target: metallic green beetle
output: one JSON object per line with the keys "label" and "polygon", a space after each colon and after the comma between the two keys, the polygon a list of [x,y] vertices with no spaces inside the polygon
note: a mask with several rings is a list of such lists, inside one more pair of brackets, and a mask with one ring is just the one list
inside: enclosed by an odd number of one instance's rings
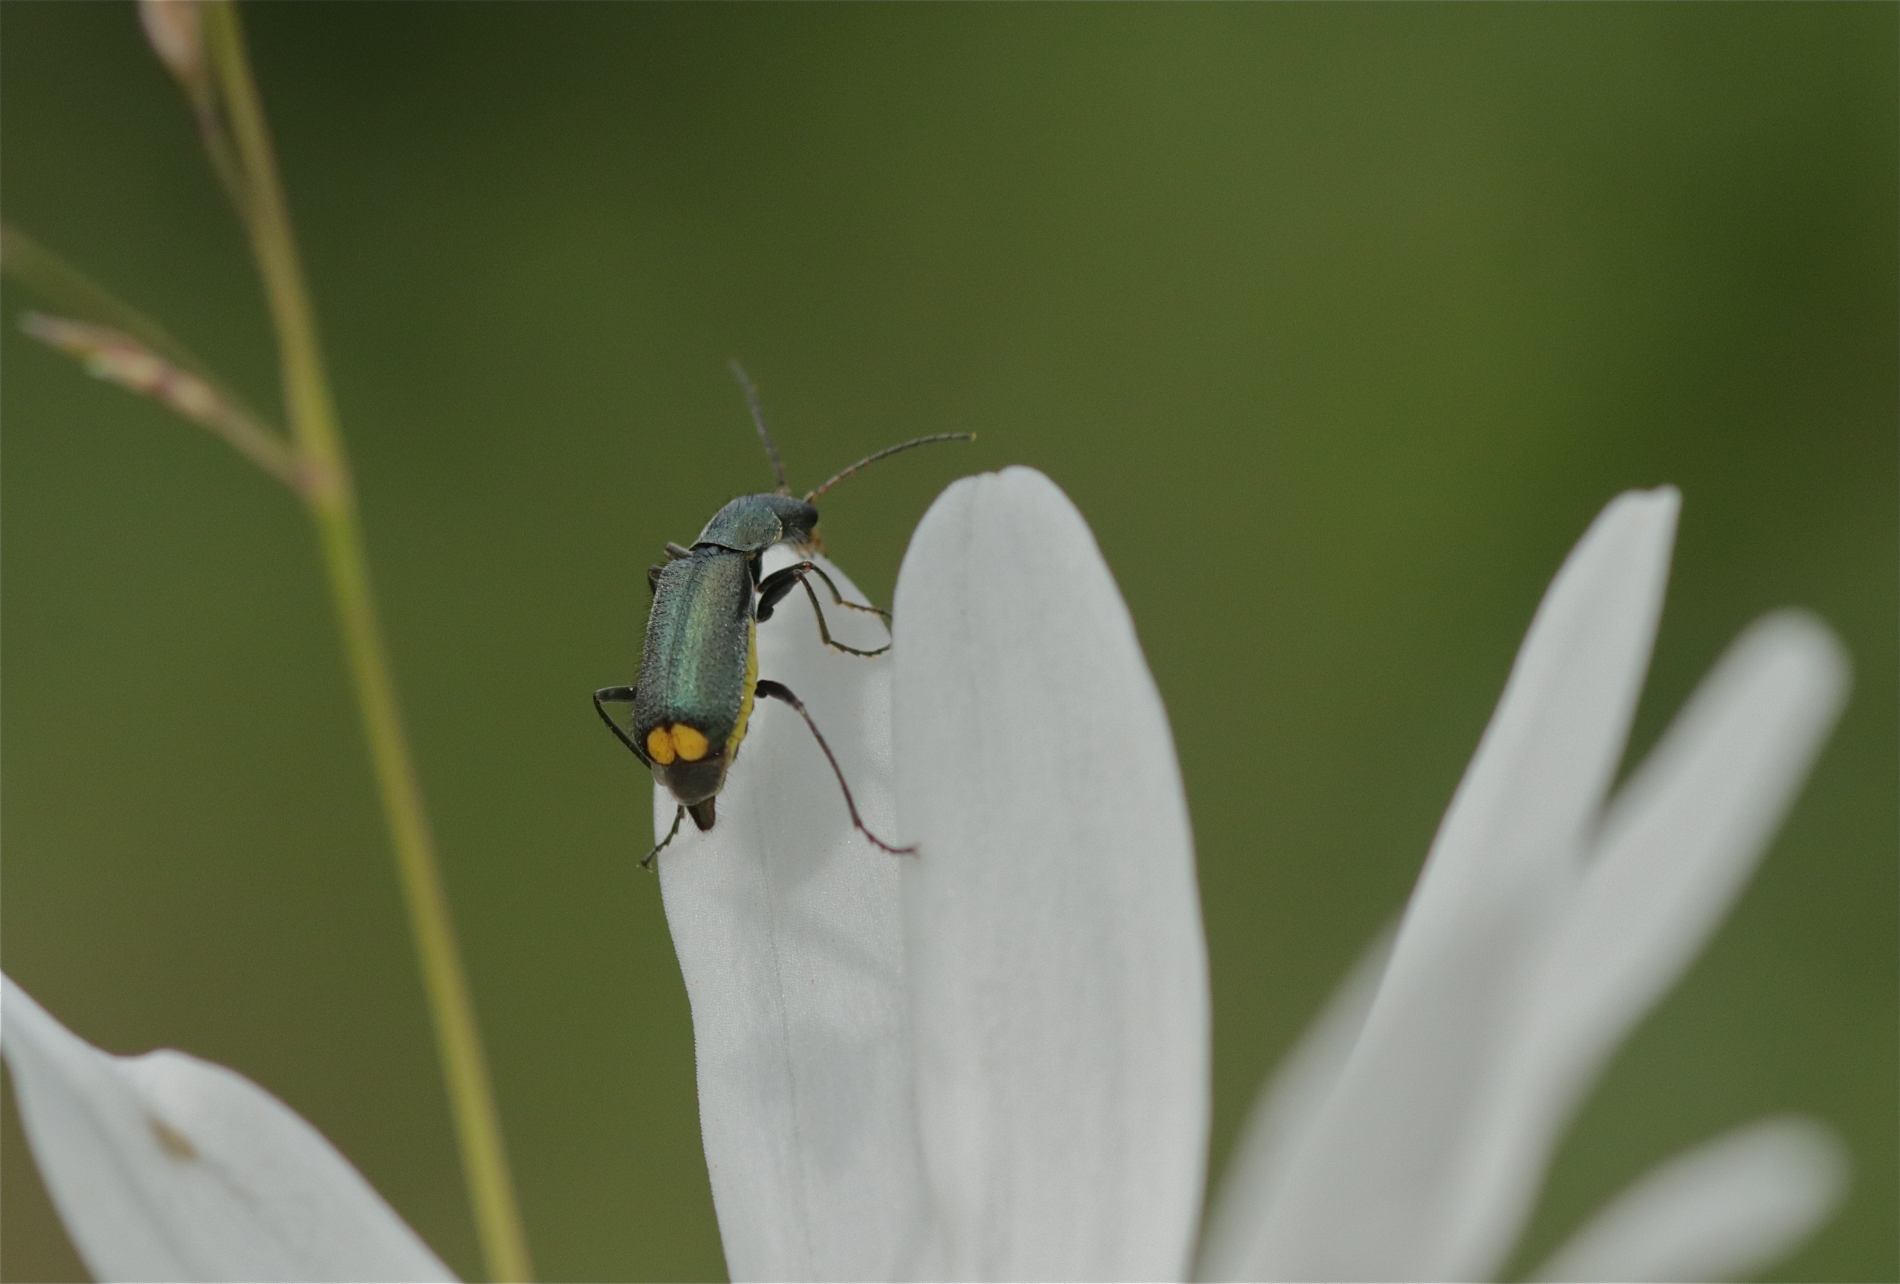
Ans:
{"label": "metallic green beetle", "polygon": [[[890,646],[861,651],[832,639],[810,575],[823,581],[837,606],[890,617],[875,607],[846,601],[824,570],[808,559],[761,577],[763,553],[781,542],[807,552],[816,546],[814,499],[865,465],[911,447],[938,441],[972,439],[975,434],[953,433],[921,437],[881,450],[850,466],[799,500],[790,494],[782,462],[767,429],[754,387],[734,362],[733,369],[745,391],[778,483],[777,492],[735,498],[713,516],[690,549],[668,542],[668,563],[649,568],[648,580],[653,596],[637,683],[598,690],[593,698],[599,716],[678,802],[672,828],[641,862],[645,868],[674,839],[688,814],[702,832],[714,827],[716,798],[744,738],[756,696],[786,702],[803,717],[838,778],[853,825],[874,845],[897,854],[915,850],[887,843],[864,826],[836,759],[802,702],[783,684],[759,677],[756,632],[793,587],[803,586],[812,603],[825,644],[855,656],[875,656]],[[632,705],[630,734],[607,713],[607,704]]]}

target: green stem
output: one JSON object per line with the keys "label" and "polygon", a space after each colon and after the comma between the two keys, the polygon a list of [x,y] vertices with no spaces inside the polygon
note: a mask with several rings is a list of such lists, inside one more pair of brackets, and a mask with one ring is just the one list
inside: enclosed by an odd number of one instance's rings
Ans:
{"label": "green stem", "polygon": [[279,343],[290,432],[313,475],[305,498],[315,523],[390,832],[430,1009],[477,1231],[490,1276],[497,1281],[528,1280],[532,1270],[472,1005],[375,609],[347,461],[320,353],[315,322],[260,101],[245,52],[234,6],[224,0],[205,6],[204,34],[250,196],[244,214]]}

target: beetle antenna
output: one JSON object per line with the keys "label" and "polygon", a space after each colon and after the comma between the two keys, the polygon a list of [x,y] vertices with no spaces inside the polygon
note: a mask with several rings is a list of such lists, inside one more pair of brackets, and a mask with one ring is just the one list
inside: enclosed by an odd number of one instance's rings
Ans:
{"label": "beetle antenna", "polygon": [[747,399],[752,417],[773,469],[777,483],[777,494],[790,495],[785,469],[777,448],[767,428],[760,400],[755,385],[735,357],[729,361],[729,367],[740,385]]}
{"label": "beetle antenna", "polygon": [[916,438],[878,451],[856,462],[828,480],[805,496],[805,502],[810,503],[833,486],[869,464],[917,446],[938,442],[956,440],[975,440],[976,433],[940,433]]}

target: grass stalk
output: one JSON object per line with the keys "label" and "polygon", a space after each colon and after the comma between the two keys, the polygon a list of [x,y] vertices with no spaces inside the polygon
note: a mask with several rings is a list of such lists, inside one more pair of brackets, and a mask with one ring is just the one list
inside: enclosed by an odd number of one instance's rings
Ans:
{"label": "grass stalk", "polygon": [[528,1281],[532,1270],[479,1033],[377,616],[346,455],[320,350],[317,329],[259,96],[247,58],[234,4],[221,0],[204,5],[204,38],[248,198],[241,208],[278,341],[289,432],[307,471],[303,496],[315,525],[390,834],[430,1012],[478,1236],[490,1278],[500,1281]]}

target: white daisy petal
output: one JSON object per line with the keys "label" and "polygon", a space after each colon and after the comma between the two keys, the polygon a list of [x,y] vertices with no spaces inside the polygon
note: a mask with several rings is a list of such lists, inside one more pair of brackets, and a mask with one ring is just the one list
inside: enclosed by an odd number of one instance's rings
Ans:
{"label": "white daisy petal", "polygon": [[[696,833],[690,819],[658,861],[665,907],[692,1008],[703,1139],[728,1268],[734,1279],[888,1279],[909,1272],[922,1240],[925,1207],[912,1094],[898,879],[900,858],[876,849],[854,832],[836,779],[806,725],[788,705],[760,699],[708,833]],[[806,595],[796,590],[759,629],[760,676],[784,682],[805,704],[836,755],[866,824],[889,840],[894,812],[890,775],[890,660],[857,658],[824,648]],[[882,645],[887,636],[874,616],[834,606],[819,583],[833,637],[862,649]],[[675,802],[656,788],[653,807],[659,836],[673,823]],[[819,559],[849,600],[865,600],[837,569]],[[766,555],[767,572],[795,559],[781,547]]]}
{"label": "white daisy petal", "polygon": [[1844,1148],[1829,1129],[1811,1120],[1785,1117],[1754,1122],[1674,1157],[1651,1171],[1605,1206],[1532,1276],[1542,1281],[1709,1281],[1750,1277],[1782,1260],[1828,1219],[1847,1188],[1848,1165]]}
{"label": "white daisy petal", "polygon": [[1267,1213],[1283,1186],[1290,1160],[1330,1096],[1360,1034],[1388,964],[1397,924],[1390,925],[1371,942],[1260,1091],[1230,1158],[1205,1230],[1195,1278],[1208,1281],[1261,1279],[1260,1255]]}
{"label": "white daisy petal", "polygon": [[1294,1160],[1284,1195],[1269,1212],[1259,1263],[1269,1279],[1435,1279],[1456,1272],[1447,1259],[1447,1211],[1462,1198],[1456,1175],[1469,1123],[1491,1088],[1485,1079],[1520,1001],[1524,962],[1567,901],[1577,879],[1580,847],[1616,768],[1646,668],[1664,587],[1679,499],[1672,487],[1613,500],[1577,546],[1545,595],[1496,711],[1441,827],[1406,913],[1383,986],[1337,1089]]}
{"label": "white daisy petal", "polygon": [[452,1280],[449,1270],[325,1138],[276,1098],[233,1071],[171,1050],[124,1058],[107,1054],[71,1034],[8,978],[0,978],[0,1045],[11,1071],[24,1129],[55,1207],[87,1267],[101,1280]]}
{"label": "white daisy petal", "polygon": [[1805,615],[1787,612],[1764,618],[1738,639],[1614,802],[1574,905],[1541,958],[1517,1041],[1504,1061],[1500,1082],[1473,1132],[1473,1156],[1462,1210],[1452,1219],[1460,1274],[1483,1275],[1500,1264],[1536,1196],[1544,1169],[1573,1113],[1613,1051],[1700,952],[1755,868],[1838,715],[1847,686],[1846,654],[1825,627]]}
{"label": "white daisy petal", "polygon": [[1019,468],[957,482],[927,513],[908,550],[897,588],[896,737],[900,832],[922,850],[902,866],[924,1147],[947,1254],[935,1267],[950,1277],[1058,1279],[1180,1278],[1188,1269],[1201,1196],[1209,1095],[1207,971],[1189,826],[1169,725],[1122,599],[1082,517],[1046,476]]}

